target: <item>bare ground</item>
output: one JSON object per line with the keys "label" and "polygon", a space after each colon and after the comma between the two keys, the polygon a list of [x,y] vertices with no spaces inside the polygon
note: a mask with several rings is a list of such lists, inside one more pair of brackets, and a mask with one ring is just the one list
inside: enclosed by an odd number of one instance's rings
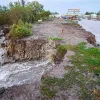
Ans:
{"label": "bare ground", "polygon": [[[40,37],[58,37],[63,38],[66,44],[76,45],[77,44],[81,42],[87,42],[86,39],[88,35],[86,31],[83,29],[81,28],[83,27],[77,26],[77,27],[71,24],[67,23],[67,21],[63,20],[53,20],[55,21],[50,21],[44,22],[41,24],[34,24],[33,27],[33,35],[26,39],[28,39]],[[25,84],[21,86],[14,86],[7,89],[4,89],[0,90],[0,100],[40,100],[40,98],[41,94],[40,96],[39,86],[37,82],[34,86],[34,84]],[[49,73],[50,76],[55,77],[60,77],[58,78],[62,77],[65,72],[64,67],[64,65],[72,64],[70,63],[70,59],[67,57],[74,54],[74,52],[68,51],[68,52],[65,56],[65,58],[63,62],[59,65],[56,65],[54,69]],[[70,93],[70,96],[67,97],[70,98],[65,100],[78,100],[75,95],[74,97],[73,94]]]}
{"label": "bare ground", "polygon": [[[63,39],[66,44],[75,45],[81,42],[87,42],[88,32],[85,30],[80,26],[76,26],[72,24],[71,24],[66,21],[62,19],[57,19],[53,21],[42,22],[41,24],[37,24],[33,25],[33,33],[34,35],[32,36],[40,37],[38,36],[48,37],[46,38],[51,37],[56,37],[63,38]],[[50,71],[49,76],[55,77],[59,77],[59,78],[63,77],[64,73],[66,73],[64,69],[64,65],[65,66],[70,64],[71,65],[70,59],[67,57],[73,55],[73,52],[69,51],[68,51],[63,61],[60,65],[56,65],[53,69],[54,70]]]}
{"label": "bare ground", "polygon": [[33,35],[34,33],[33,37],[34,35],[37,36],[52,37],[59,37],[64,39],[66,43],[67,44],[76,45],[78,43],[82,42],[86,42],[87,35],[88,31],[87,33],[83,28],[79,26],[75,26],[71,24],[70,25],[67,21],[60,19],[61,20],[55,19],[57,20],[44,22],[41,24],[37,24],[33,25]]}

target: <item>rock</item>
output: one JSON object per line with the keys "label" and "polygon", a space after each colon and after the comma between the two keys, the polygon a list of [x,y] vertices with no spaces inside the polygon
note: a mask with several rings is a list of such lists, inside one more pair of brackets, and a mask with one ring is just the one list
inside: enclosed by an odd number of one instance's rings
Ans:
{"label": "rock", "polygon": [[44,45],[48,42],[46,40],[40,39],[35,39],[31,40],[10,40],[9,43],[10,44],[7,49],[7,51],[9,55],[7,56],[11,56],[16,60],[21,60],[19,61],[26,60],[41,59],[45,56],[45,52],[44,48],[45,50]]}
{"label": "rock", "polygon": [[67,50],[62,53],[58,51],[56,53],[53,57],[54,58],[54,62],[55,64],[59,64],[63,61],[64,57],[67,52]]}
{"label": "rock", "polygon": [[4,93],[5,92],[5,88],[1,87],[3,88],[0,88],[0,95]]}
{"label": "rock", "polygon": [[3,47],[3,48],[7,46],[5,43],[1,43],[1,47]]}
{"label": "rock", "polygon": [[65,55],[64,53],[61,57],[60,55],[57,51],[56,49],[57,47],[58,46],[63,42],[61,41],[48,40],[47,38],[43,38],[39,37],[41,38],[37,38],[33,39],[35,38],[30,39],[24,38],[26,39],[19,39],[15,40],[13,39],[9,40],[8,46],[7,49],[7,53],[6,55],[9,60],[9,56],[10,57],[14,58],[12,59],[16,61],[31,60],[50,60],[50,61],[52,60],[52,56],[55,55],[55,58],[54,63],[55,61],[60,63],[63,59],[64,54]]}
{"label": "rock", "polygon": [[10,28],[8,27],[4,27],[3,32],[6,37],[6,34],[8,34],[10,30]]}
{"label": "rock", "polygon": [[91,34],[93,33],[88,32],[88,34],[87,41],[91,44],[96,45],[96,40],[95,35]]}
{"label": "rock", "polygon": [[100,48],[100,44],[96,44],[96,46]]}

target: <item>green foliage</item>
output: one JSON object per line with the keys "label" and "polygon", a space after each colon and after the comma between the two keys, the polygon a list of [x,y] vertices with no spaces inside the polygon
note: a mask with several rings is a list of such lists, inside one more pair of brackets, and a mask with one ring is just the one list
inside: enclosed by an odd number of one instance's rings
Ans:
{"label": "green foliage", "polygon": [[57,92],[56,90],[48,88],[46,85],[43,84],[42,83],[40,87],[42,95],[42,99],[44,99],[44,97],[48,100],[48,99],[52,99],[55,95]]}
{"label": "green foliage", "polygon": [[0,7],[0,22],[1,26],[3,24],[12,24],[16,23],[17,24],[20,19],[24,22],[30,22],[32,23],[39,20],[39,19],[43,19],[44,20],[48,19],[49,15],[51,14],[50,11],[46,11],[43,9],[43,5],[42,5],[37,1],[28,2],[26,5],[24,0],[21,0],[21,2],[16,2],[12,3],[12,2],[9,3],[9,7],[1,6]]}
{"label": "green foliage", "polygon": [[0,6],[0,25],[9,24],[10,23],[9,14],[8,8],[4,6]]}
{"label": "green foliage", "polygon": [[72,20],[67,20],[67,22],[71,23],[75,26],[77,27],[78,25],[78,23]]}
{"label": "green foliage", "polygon": [[26,21],[25,26],[30,29],[31,27],[32,29],[32,24],[31,24],[27,22]]}
{"label": "green foliage", "polygon": [[77,45],[79,46],[84,46],[88,43],[84,42],[82,42]]}
{"label": "green foliage", "polygon": [[74,63],[74,64],[78,65],[82,65],[81,66],[85,64],[88,70],[92,69],[90,70],[93,71],[95,74],[97,71],[97,74],[100,74],[100,49],[95,47],[87,48],[86,48],[85,44],[87,43],[82,42],[84,43],[81,43],[76,46],[72,48],[72,46],[70,50],[74,50],[72,51],[76,52],[76,55],[73,56],[72,59]]}
{"label": "green foliage", "polygon": [[52,40],[59,41],[60,40],[64,40],[62,38],[54,37],[50,37],[47,39]]}
{"label": "green foliage", "polygon": [[42,83],[40,87],[42,95],[42,99],[46,98],[48,100],[48,99],[52,99],[55,95],[57,92],[55,88],[54,90],[54,86],[57,85],[57,81],[58,81],[60,80],[56,78],[46,77],[47,78],[42,78]]}
{"label": "green foliage", "polygon": [[25,2],[26,1],[22,0],[21,1],[22,6],[25,6]]}
{"label": "green foliage", "polygon": [[[75,55],[73,55],[69,58],[73,61],[71,61],[73,65],[73,67],[69,66],[65,66],[65,69],[68,70],[66,74],[65,74],[63,78],[58,78],[46,77],[42,78],[42,83],[45,88],[51,89],[52,92],[52,90],[54,91],[67,91],[73,88],[74,86],[74,91],[75,89],[77,95],[78,95],[80,100],[100,100],[96,98],[100,98],[100,92],[97,91],[100,91],[97,87],[98,87],[100,83],[99,78],[100,80],[100,48],[91,47],[93,48],[91,48],[87,47],[85,42],[82,42],[75,46],[68,45],[64,46],[62,46],[58,49],[61,51],[64,49],[71,50],[75,52]],[[42,94],[45,99],[47,95],[46,94],[42,87],[41,90],[43,94]],[[57,92],[52,96],[54,97],[58,92]],[[75,88],[76,86],[80,88]]]}
{"label": "green foliage", "polygon": [[11,27],[11,29],[9,33],[9,37],[13,38],[11,37],[16,38],[21,38],[26,37],[31,35],[32,31],[31,30],[31,26],[32,28],[31,24],[25,23],[25,24],[20,20],[19,19],[18,24],[13,24]]}
{"label": "green foliage", "polygon": [[40,18],[43,20],[47,20],[49,17],[49,16],[51,13],[52,12],[43,10],[40,14]]}
{"label": "green foliage", "polygon": [[66,45],[61,45],[57,47],[57,51],[62,54],[66,52],[67,50],[67,49]]}
{"label": "green foliage", "polygon": [[99,15],[100,15],[100,11],[96,14]]}
{"label": "green foliage", "polygon": [[85,15],[89,15],[94,14],[94,12],[86,12]]}

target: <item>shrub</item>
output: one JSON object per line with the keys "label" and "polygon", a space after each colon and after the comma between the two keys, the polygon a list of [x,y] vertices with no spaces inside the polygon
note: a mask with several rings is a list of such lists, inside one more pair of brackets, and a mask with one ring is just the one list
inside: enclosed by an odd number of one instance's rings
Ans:
{"label": "shrub", "polygon": [[32,25],[28,23],[25,23],[25,24],[20,20],[19,19],[18,24],[13,24],[11,27],[11,29],[9,33],[9,37],[12,38],[12,37],[15,38],[21,38],[25,37],[30,36],[32,32],[31,29]]}
{"label": "shrub", "polygon": [[25,25],[27,28],[32,28],[32,24],[26,22]]}
{"label": "shrub", "polygon": [[67,20],[67,22],[68,22],[74,25],[74,26],[78,26],[78,23],[72,20]]}
{"label": "shrub", "polygon": [[67,46],[65,45],[61,45],[57,47],[57,51],[62,54],[64,54],[67,50]]}
{"label": "shrub", "polygon": [[64,40],[62,38],[56,37],[49,37],[49,40]]}
{"label": "shrub", "polygon": [[[99,90],[100,82],[100,48],[94,48],[96,47],[88,48],[87,47],[85,42],[82,42],[77,45],[73,46],[69,45],[61,45],[57,47],[57,50],[60,52],[56,55],[63,53],[63,51],[69,50],[74,51],[75,54],[69,57],[71,60],[71,64],[72,62],[73,66],[69,66],[66,61],[66,63],[67,65],[63,67],[66,69],[67,69],[66,74],[61,78],[50,77],[46,76],[42,78],[42,83],[41,92],[43,99],[47,98],[51,96],[53,98],[49,98],[51,99],[55,98],[59,91],[67,91],[75,89],[76,90],[71,92],[74,92],[79,98],[79,100],[100,100],[100,88]],[[64,95],[59,95],[63,98],[66,94]],[[67,98],[63,99],[66,100],[66,99]],[[63,100],[62,98],[61,100]]]}

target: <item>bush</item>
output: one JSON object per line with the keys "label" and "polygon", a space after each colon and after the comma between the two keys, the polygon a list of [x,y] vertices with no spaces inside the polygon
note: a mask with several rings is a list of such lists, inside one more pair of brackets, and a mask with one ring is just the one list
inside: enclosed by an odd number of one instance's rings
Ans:
{"label": "bush", "polygon": [[65,45],[61,45],[57,47],[57,51],[62,54],[66,54],[64,53],[67,52],[67,46]]}
{"label": "bush", "polygon": [[32,31],[31,32],[32,25],[28,23],[25,23],[25,24],[20,20],[19,19],[18,24],[13,24],[11,27],[11,29],[9,33],[9,37],[12,38],[12,37],[15,38],[21,38],[26,37],[31,35]]}
{"label": "bush", "polygon": [[49,37],[49,40],[54,40],[56,41],[59,40],[57,41],[62,40],[64,39],[57,37]]}

